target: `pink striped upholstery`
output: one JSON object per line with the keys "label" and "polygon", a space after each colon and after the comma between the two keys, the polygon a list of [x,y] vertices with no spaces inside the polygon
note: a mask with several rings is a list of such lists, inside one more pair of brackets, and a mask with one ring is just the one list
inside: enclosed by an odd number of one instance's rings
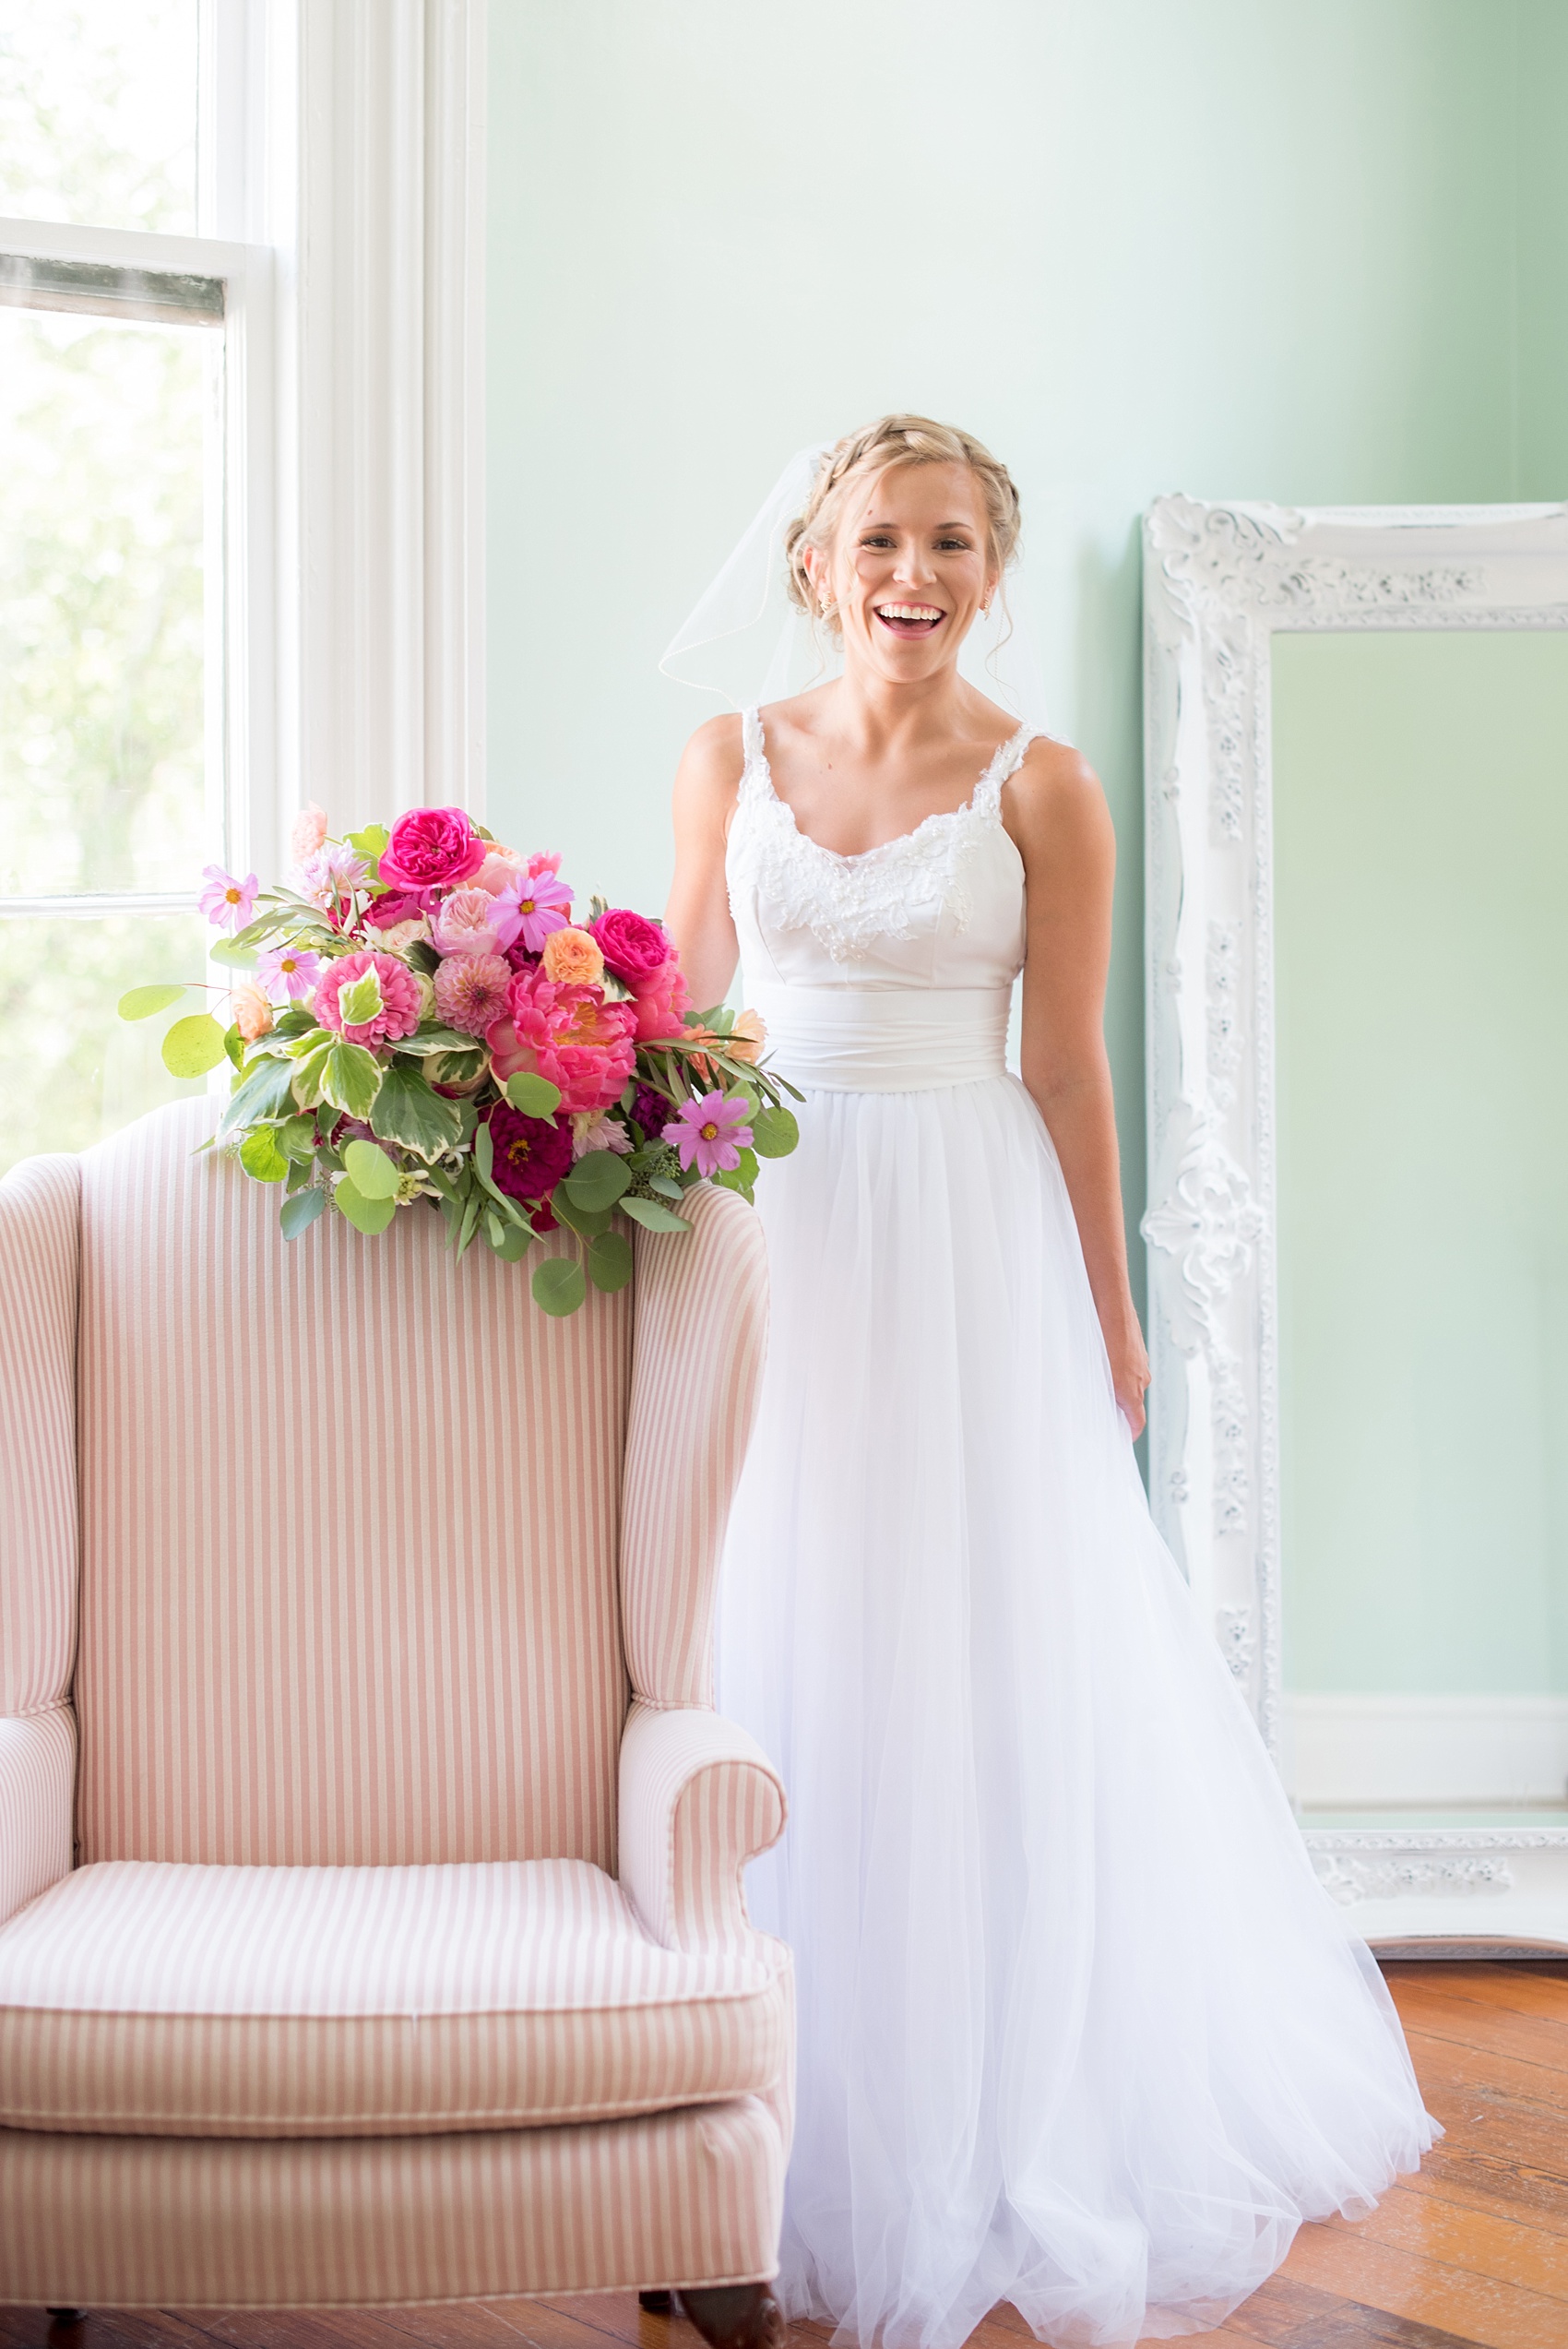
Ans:
{"label": "pink striped upholstery", "polygon": [[110,1863],[77,1870],[0,1930],[0,2125],[30,2128],[209,2136],[322,2136],[431,2132],[603,2118],[767,2089],[783,2064],[790,2013],[788,1959],[757,1936],[751,1950],[679,1954],[650,1940],[615,1882],[584,1862],[560,1862],[426,1868],[277,1869]]}
{"label": "pink striped upholstery", "polygon": [[752,1928],[745,1912],[742,1874],[747,1861],[774,1845],[784,1829],[786,1807],[782,1784],[762,1749],[747,1733],[711,1711],[663,1711],[636,1705],[628,1721],[621,1755],[622,1881],[649,1931],[670,1949],[741,1950],[778,1946]]}
{"label": "pink striped upholstery", "polygon": [[557,1322],[533,1307],[526,1273],[477,1248],[455,1265],[434,1211],[410,1213],[373,1239],[329,1215],[291,1246],[277,1233],[278,1196],[219,1155],[192,1156],[213,1115],[200,1100],[148,1117],[82,1159],[80,1841],[83,1860],[131,1857],[244,1863],[386,1864],[571,1856],[613,1867],[615,1760],[626,1699],[617,1607],[618,1501],[630,1337],[629,1292]]}
{"label": "pink striped upholstery", "polygon": [[626,1448],[622,1556],[625,1652],[635,1692],[645,1704],[710,1707],[713,1702],[713,1619],[719,1553],[755,1412],[766,1341],[767,1279],[765,1246],[758,1217],[735,1193],[706,1187],[688,1194],[683,1210],[695,1227],[690,1235],[637,1234],[633,1402]]}
{"label": "pink striped upholstery", "polygon": [[75,1722],[69,1707],[62,1703],[46,1711],[0,1720],[0,1926],[67,1874],[72,1866],[72,1811],[76,1755]]}
{"label": "pink striped upholstery", "polygon": [[364,2305],[746,2281],[776,2272],[784,2152],[774,2120],[756,2099],[568,2128],[386,2140],[231,2142],[0,2132],[0,2302],[97,2307]]}
{"label": "pink striped upholstery", "polygon": [[24,1162],[0,1182],[0,1715],[22,1714],[57,1704],[69,1691],[76,1646],[77,1458],[75,1386],[77,1305],[79,1161],[57,1155]]}

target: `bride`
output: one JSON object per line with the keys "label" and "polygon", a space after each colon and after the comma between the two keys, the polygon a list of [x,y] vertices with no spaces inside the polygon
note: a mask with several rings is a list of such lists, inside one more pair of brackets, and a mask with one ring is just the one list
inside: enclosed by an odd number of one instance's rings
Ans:
{"label": "bride", "polygon": [[[778,2288],[787,2316],[836,2319],[838,2341],[952,2349],[1005,2299],[1051,2343],[1121,2344],[1216,2326],[1281,2262],[1302,2219],[1361,2213],[1434,2140],[1385,1985],[1322,1890],[1246,1707],[1149,1516],[1133,1452],[1149,1371],[1128,1282],[1111,1080],[1101,1031],[1115,841],[1098,780],[1072,748],[1019,724],[959,673],[965,636],[998,599],[1019,537],[1018,497],[1006,470],[967,433],[898,415],[855,432],[821,458],[783,543],[788,593],[843,654],[832,682],[699,729],[675,784],[677,872],[667,916],[697,1003],[722,1001],[740,959],[778,1068],[804,1090],[801,1147],[759,1186],[774,1303],[760,1413],[731,1521],[720,1580],[719,1700],[781,1767],[792,1807],[785,1840],[749,1877],[754,1920],[794,1945],[801,2002],[798,2111]],[[1023,970],[1022,1083],[1004,1068],[1010,988]]]}

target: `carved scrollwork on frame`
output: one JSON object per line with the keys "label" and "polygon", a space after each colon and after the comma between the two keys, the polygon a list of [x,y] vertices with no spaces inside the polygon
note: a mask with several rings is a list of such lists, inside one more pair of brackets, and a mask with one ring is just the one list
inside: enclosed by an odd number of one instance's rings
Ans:
{"label": "carved scrollwork on frame", "polygon": [[[1222,1650],[1274,1750],[1280,1682],[1278,1364],[1275,1228],[1271,641],[1278,631],[1568,627],[1568,507],[1301,509],[1250,502],[1211,504],[1176,495],[1150,507],[1145,526],[1146,819],[1148,1000],[1149,1206],[1142,1228],[1149,1248],[1151,1499],[1158,1522],[1206,1605]],[[1470,1889],[1492,1884],[1483,1868]]]}
{"label": "carved scrollwork on frame", "polygon": [[1364,1900],[1418,1895],[1431,1897],[1504,1893],[1514,1889],[1514,1873],[1503,1858],[1470,1855],[1408,1853],[1388,1855],[1314,1854],[1314,1866],[1320,1882],[1338,1904],[1348,1906]]}

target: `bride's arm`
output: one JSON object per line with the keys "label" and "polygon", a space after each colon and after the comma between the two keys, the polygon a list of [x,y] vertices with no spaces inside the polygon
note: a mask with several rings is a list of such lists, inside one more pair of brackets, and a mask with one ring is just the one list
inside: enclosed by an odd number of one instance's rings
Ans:
{"label": "bride's arm", "polygon": [[676,944],[694,1007],[706,1010],[722,1003],[734,974],[738,958],[738,941],[729,904],[725,863],[728,825],[733,811],[743,757],[740,717],[725,716],[709,721],[692,736],[682,757],[674,786],[672,813],[676,857],[674,875],[663,924]]}
{"label": "bride's arm", "polygon": [[1148,1365],[1128,1279],[1111,1079],[1103,1031],[1103,1008],[1111,941],[1116,841],[1099,780],[1075,750],[1043,739],[1036,743],[1007,793],[1005,820],[1024,860],[1027,878],[1028,942],[1023,1000],[1022,1076],[1051,1134],[1072,1205],[1119,1401],[1134,1434],[1142,1430]]}

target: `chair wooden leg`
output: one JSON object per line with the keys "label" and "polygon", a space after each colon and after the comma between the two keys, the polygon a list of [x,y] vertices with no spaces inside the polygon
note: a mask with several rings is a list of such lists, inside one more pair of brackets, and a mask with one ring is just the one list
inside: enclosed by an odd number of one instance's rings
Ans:
{"label": "chair wooden leg", "polygon": [[73,2326],[80,2322],[82,2318],[82,2311],[76,2307],[50,2307],[46,2311],[55,2325]]}
{"label": "chair wooden leg", "polygon": [[781,2310],[768,2283],[757,2283],[744,2285],[683,2291],[679,2295],[683,2310],[711,2349],[783,2349],[785,2328]]}
{"label": "chair wooden leg", "polygon": [[639,2290],[638,2300],[641,2310],[651,2315],[670,2316],[672,2312],[672,2294],[665,2289]]}

